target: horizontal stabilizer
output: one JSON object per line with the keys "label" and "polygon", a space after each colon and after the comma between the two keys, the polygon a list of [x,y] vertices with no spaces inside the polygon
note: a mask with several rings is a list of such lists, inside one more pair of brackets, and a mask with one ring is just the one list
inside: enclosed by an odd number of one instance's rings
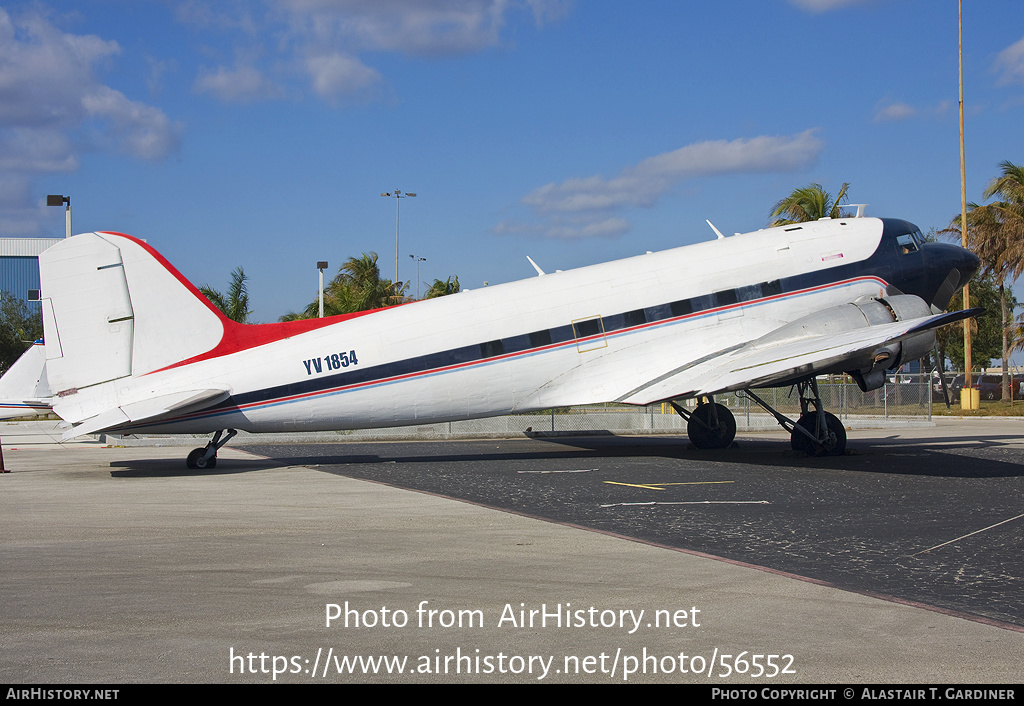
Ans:
{"label": "horizontal stabilizer", "polygon": [[85,420],[64,433],[62,439],[67,440],[86,434],[101,432],[144,421],[153,422],[158,421],[162,418],[197,411],[221,402],[229,396],[230,392],[222,389],[206,389],[174,392],[114,408]]}

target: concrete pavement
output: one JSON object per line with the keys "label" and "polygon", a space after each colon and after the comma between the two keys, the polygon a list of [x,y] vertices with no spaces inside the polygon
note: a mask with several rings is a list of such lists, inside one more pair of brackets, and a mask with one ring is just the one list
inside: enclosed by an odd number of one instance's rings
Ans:
{"label": "concrete pavement", "polygon": [[[0,433],[8,474],[0,475],[0,680],[13,683],[152,682],[685,682],[763,687],[786,683],[1020,683],[1024,661],[1024,633],[815,584],[805,580],[442,498],[297,467],[281,467],[237,449],[225,448],[213,472],[188,471],[182,447],[110,448],[92,440],[59,445],[54,422],[0,423]],[[973,438],[993,433],[1015,449],[1024,421],[1012,420],[954,422],[938,419],[939,428],[883,432]],[[342,614],[326,626],[331,611]]]}

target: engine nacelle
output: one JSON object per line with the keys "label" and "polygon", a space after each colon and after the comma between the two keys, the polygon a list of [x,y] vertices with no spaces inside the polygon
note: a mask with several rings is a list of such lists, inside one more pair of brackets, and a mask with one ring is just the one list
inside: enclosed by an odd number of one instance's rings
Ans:
{"label": "engine nacelle", "polygon": [[[812,336],[844,333],[848,331],[933,315],[930,307],[922,298],[912,295],[895,295],[883,298],[863,298],[851,303],[830,308],[802,318],[783,326],[757,341],[757,345],[772,344]],[[853,361],[851,368],[844,371],[853,377],[862,391],[875,390],[885,384],[885,371],[893,369],[905,362],[925,356],[935,344],[935,331],[927,331],[898,342],[887,344],[866,352],[862,359]]]}
{"label": "engine nacelle", "polygon": [[[922,358],[934,347],[936,339],[934,330],[929,330],[895,343],[880,347],[874,351],[869,361],[862,368],[847,371],[854,379],[861,390],[865,392],[880,388],[885,382],[885,371],[897,368],[905,362]],[[930,307],[922,298],[912,295],[897,295],[872,301],[875,314],[881,315],[877,307],[884,307],[889,318],[886,323],[930,316],[932,312]]]}

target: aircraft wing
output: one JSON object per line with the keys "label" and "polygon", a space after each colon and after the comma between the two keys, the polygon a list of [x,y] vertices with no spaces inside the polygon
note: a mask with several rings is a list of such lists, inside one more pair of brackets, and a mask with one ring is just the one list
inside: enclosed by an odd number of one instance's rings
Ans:
{"label": "aircraft wing", "polygon": [[197,411],[221,402],[229,396],[230,392],[224,389],[206,389],[181,391],[160,395],[141,401],[116,407],[87,419],[64,432],[61,439],[68,440],[86,434],[96,433],[139,422],[156,422],[163,418]]}
{"label": "aircraft wing", "polygon": [[984,309],[972,309],[854,329],[839,333],[813,335],[785,341],[760,344],[756,341],[718,352],[670,371],[631,391],[616,401],[641,405],[676,398],[693,397],[751,388],[786,384],[806,376],[858,369],[870,364],[877,352],[900,341],[949,323],[978,315]]}

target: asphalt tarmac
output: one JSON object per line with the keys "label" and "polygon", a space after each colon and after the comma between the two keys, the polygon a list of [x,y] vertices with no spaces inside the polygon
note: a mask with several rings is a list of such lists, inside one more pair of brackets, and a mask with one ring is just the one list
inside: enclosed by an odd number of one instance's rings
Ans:
{"label": "asphalt tarmac", "polygon": [[974,618],[1005,622],[1024,629],[1024,480],[1024,445],[1014,433],[950,440],[944,426],[909,433],[860,434],[849,455],[839,458],[815,458],[791,451],[783,434],[742,437],[729,451],[697,451],[683,438],[606,436],[476,441],[248,446],[249,450],[285,463],[425,492],[788,573],[848,589],[951,610]]}
{"label": "asphalt tarmac", "polygon": [[7,474],[0,475],[0,681],[11,683],[285,682],[684,683],[762,687],[799,683],[1020,683],[1024,661],[1022,590],[1024,421],[1012,420],[946,421],[927,429],[853,432],[847,457],[817,460],[793,454],[781,434],[746,436],[725,453],[697,452],[680,439],[593,437],[446,442],[264,445],[222,450],[216,471],[185,470],[187,447],[109,448],[95,442],[56,445],[53,424],[0,424]]}

